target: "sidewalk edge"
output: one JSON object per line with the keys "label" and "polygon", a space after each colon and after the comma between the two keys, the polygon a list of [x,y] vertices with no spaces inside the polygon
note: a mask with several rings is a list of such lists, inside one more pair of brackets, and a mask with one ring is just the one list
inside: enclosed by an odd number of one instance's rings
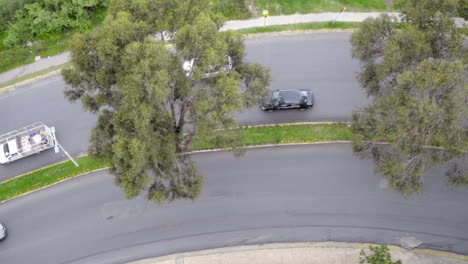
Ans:
{"label": "sidewalk edge", "polygon": [[[310,248],[338,248],[366,249],[370,246],[377,246],[377,244],[367,243],[334,242],[308,242],[286,243],[275,243],[251,245],[246,245],[227,247],[208,249],[197,251],[182,252],[168,255],[151,258],[136,260],[126,264],[155,264],[166,261],[176,261],[180,259],[226,253],[248,251],[274,249]],[[422,254],[430,256],[442,257],[459,260],[468,260],[468,256],[458,254],[449,252],[432,250],[420,249],[407,250],[398,246],[390,245],[388,247],[390,251],[394,251],[418,254]]]}

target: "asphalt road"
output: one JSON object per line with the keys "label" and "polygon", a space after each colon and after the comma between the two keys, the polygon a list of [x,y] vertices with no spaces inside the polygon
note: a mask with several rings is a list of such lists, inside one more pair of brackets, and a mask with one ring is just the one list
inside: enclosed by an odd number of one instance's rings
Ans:
{"label": "asphalt road", "polygon": [[327,241],[368,242],[400,245],[405,241],[420,241],[420,247],[468,254],[468,212],[466,208],[468,189],[453,190],[446,186],[441,168],[432,170],[425,178],[425,191],[421,194],[406,199],[387,187],[382,178],[374,174],[371,162],[352,156],[350,145],[346,144],[262,148],[249,150],[244,158],[236,158],[226,152],[195,154],[194,158],[201,172],[206,175],[206,184],[200,198],[195,201],[180,201],[159,206],[141,199],[126,200],[121,192],[113,183],[113,179],[104,171],[73,179],[51,188],[0,205],[0,219],[8,226],[9,238],[0,244],[0,264],[32,263],[43,264],[68,263],[117,263],[173,253],[235,245],[277,242]]}
{"label": "asphalt road", "polygon": [[[242,124],[261,124],[282,123],[302,121],[350,121],[352,110],[357,106],[363,106],[369,102],[355,78],[355,74],[359,69],[359,63],[350,57],[351,47],[349,41],[350,33],[315,33],[303,35],[275,36],[246,39],[247,60],[251,62],[258,62],[271,67],[273,79],[270,89],[290,89],[311,88],[315,94],[315,104],[312,110],[302,112],[297,110],[271,113],[261,111],[257,106],[252,109],[236,115]],[[56,127],[58,140],[71,155],[78,155],[86,151],[90,132],[96,121],[96,117],[82,110],[80,103],[70,104],[63,96],[64,81],[59,75],[0,95],[0,135],[7,132],[38,121],[42,121],[48,125]],[[49,150],[38,155],[22,159],[8,165],[0,165],[0,181],[67,158],[63,153],[55,154],[53,150]]]}
{"label": "asphalt road", "polygon": [[349,40],[351,33],[314,33],[310,34],[262,37],[245,40],[247,51],[247,60],[251,62],[258,62],[270,67],[272,74],[272,83],[269,89],[312,89],[315,96],[314,107],[312,111],[298,112],[297,110],[269,113],[255,108],[238,115],[240,122],[246,124],[265,124],[310,121],[350,121],[353,109],[367,105],[370,101],[357,81],[356,74],[360,70],[358,61],[351,59],[351,47]]}

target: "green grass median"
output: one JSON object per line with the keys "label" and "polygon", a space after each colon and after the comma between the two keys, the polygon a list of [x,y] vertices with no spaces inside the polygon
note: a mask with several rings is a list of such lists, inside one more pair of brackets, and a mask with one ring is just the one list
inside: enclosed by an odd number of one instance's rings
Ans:
{"label": "green grass median", "polygon": [[[308,124],[304,125],[286,124],[272,126],[243,128],[245,139],[244,144],[246,146],[287,143],[316,142],[347,140],[351,140],[351,132],[347,124]],[[69,161],[56,164],[35,171],[16,178],[11,179],[0,184],[0,202],[20,195],[84,173],[109,166],[109,162],[96,159],[88,156],[76,158],[81,167],[76,167]],[[221,147],[215,144],[208,139],[204,139],[194,144],[194,150],[201,150]]]}
{"label": "green grass median", "polygon": [[289,31],[300,31],[309,30],[344,29],[349,29],[358,28],[361,22],[335,22],[337,23],[329,22],[312,22],[310,23],[304,23],[284,25],[277,25],[249,28],[235,31],[243,35],[256,34],[276,32]]}
{"label": "green grass median", "polygon": [[108,162],[98,160],[88,156],[84,156],[76,159],[81,166],[77,168],[72,162],[68,161],[52,165],[10,180],[4,182],[0,184],[0,202],[14,197],[52,184],[71,177],[91,171],[109,166]]}

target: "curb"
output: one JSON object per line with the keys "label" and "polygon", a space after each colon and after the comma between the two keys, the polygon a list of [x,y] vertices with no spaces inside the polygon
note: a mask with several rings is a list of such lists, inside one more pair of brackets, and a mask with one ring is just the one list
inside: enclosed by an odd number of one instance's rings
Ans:
{"label": "curb", "polygon": [[30,79],[25,80],[12,85],[7,86],[2,88],[0,88],[0,94],[19,87],[22,86],[38,81],[57,75],[61,73],[61,69],[57,70],[55,70],[50,72],[46,74],[37,76]]}
{"label": "curb", "polygon": [[[64,159],[64,160],[39,168],[33,170],[22,174],[20,174],[4,181],[1,181],[0,184],[5,183],[11,180],[27,175],[43,169],[46,169],[53,166],[64,163],[70,160],[68,159]],[[84,152],[83,154],[83,152],[79,154],[75,157],[78,158],[83,157],[88,155],[88,153]]]}
{"label": "curb", "polygon": [[[61,180],[53,183],[49,185],[44,186],[37,189],[26,192],[14,197],[1,201],[0,200],[0,205],[13,200],[27,195],[44,189],[51,187],[64,182],[70,180],[83,176],[96,172],[108,169],[109,167],[104,167],[106,168],[102,168],[90,171],[80,174]],[[20,175],[8,180],[8,181],[21,176],[26,175],[24,174]],[[43,168],[47,168],[56,164],[51,165]],[[59,162],[61,163],[56,163],[59,164],[64,162]],[[3,182],[0,183],[1,185]]]}
{"label": "curb", "polygon": [[[353,141],[324,141],[322,142],[309,142],[287,143],[273,144],[257,145],[241,147],[239,148],[242,149],[251,149],[262,148],[273,147],[294,146],[308,145],[329,144],[341,144],[345,143],[349,144]],[[208,149],[193,151],[191,152],[181,153],[181,155],[186,155],[204,153],[212,152],[229,151],[233,149],[231,148],[218,148],[214,149]]]}
{"label": "curb", "polygon": [[[80,174],[58,181],[46,186],[41,187],[37,189],[26,192],[14,197],[1,201],[0,200],[0,204],[2,204],[10,201],[24,196],[56,185],[63,182],[85,175],[107,169],[110,167],[106,167],[94,170]],[[253,146],[247,146],[242,149],[251,149],[257,148],[276,147],[288,146],[303,145],[315,145],[320,144],[347,143],[351,143],[351,141],[325,141],[323,142],[314,142],[294,143],[272,144],[261,145]],[[221,148],[217,149],[208,149],[189,152],[181,153],[181,155],[185,155],[205,153],[211,152],[230,151],[232,148]],[[47,168],[52,166],[66,162],[67,160],[61,162],[49,165],[45,167],[40,168],[33,171],[32,172]],[[23,176],[30,173],[26,173],[14,177],[5,181],[0,183],[1,184]]]}
{"label": "curb", "polygon": [[[311,249],[315,248],[318,249],[322,248],[335,249],[355,249],[362,250],[367,249],[371,246],[379,246],[378,244],[366,243],[329,242],[299,242],[297,243],[273,243],[267,244],[247,245],[228,247],[209,249],[204,250],[178,253],[152,258],[143,259],[126,263],[129,264],[151,264],[166,263],[170,261],[174,261],[174,263],[184,263],[184,258],[199,257],[208,256],[218,254],[235,253],[251,251],[271,250],[278,249]],[[418,254],[426,255],[432,257],[440,257],[463,261],[468,260],[468,256],[442,251],[418,249],[411,250],[407,250],[398,246],[388,245],[389,251],[405,253]]]}

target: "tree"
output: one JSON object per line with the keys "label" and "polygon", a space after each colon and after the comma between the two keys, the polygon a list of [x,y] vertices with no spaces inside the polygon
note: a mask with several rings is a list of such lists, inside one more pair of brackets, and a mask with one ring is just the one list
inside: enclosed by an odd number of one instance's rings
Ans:
{"label": "tree", "polygon": [[376,171],[382,174],[389,179],[390,185],[406,195],[422,190],[423,186],[422,174],[433,166],[451,163],[447,175],[451,183],[466,184],[466,170],[468,143],[467,131],[464,127],[465,120],[468,115],[468,88],[465,83],[466,65],[460,59],[463,55],[461,37],[451,17],[457,13],[457,1],[428,0],[406,0],[397,2],[397,6],[401,8],[405,25],[400,29],[395,29],[394,21],[388,16],[366,20],[358,31],[353,34],[351,39],[353,56],[361,61],[363,69],[358,78],[368,95],[373,97],[372,105],[356,110],[353,114],[353,151],[363,158],[372,158],[377,166]]}
{"label": "tree", "polygon": [[[101,27],[92,32],[81,35],[74,40],[72,49],[73,69],[64,70],[63,75],[69,86],[64,93],[70,101],[80,100],[86,110],[99,114],[98,122],[91,135],[90,154],[110,160],[116,184],[122,188],[128,198],[132,198],[146,191],[146,198],[159,203],[166,200],[185,199],[195,199],[201,191],[203,180],[189,156],[182,154],[191,150],[194,140],[213,135],[219,144],[242,145],[242,137],[232,113],[253,105],[261,100],[270,81],[269,71],[261,65],[244,63],[243,58],[245,54],[242,39],[232,32],[219,32],[222,22],[222,17],[208,9],[208,2],[203,0],[192,1],[156,0],[128,1],[116,0],[111,3],[108,16]],[[174,36],[175,48],[167,48],[161,39]],[[213,133],[214,129],[225,129],[231,133]],[[151,12],[154,7],[157,14]]]}
{"label": "tree", "polygon": [[368,255],[363,251],[365,250],[361,250],[360,255],[360,264],[402,264],[402,260],[398,260],[394,262],[391,259],[391,255],[387,246],[383,245],[379,246],[369,246],[371,253],[372,254]]}

